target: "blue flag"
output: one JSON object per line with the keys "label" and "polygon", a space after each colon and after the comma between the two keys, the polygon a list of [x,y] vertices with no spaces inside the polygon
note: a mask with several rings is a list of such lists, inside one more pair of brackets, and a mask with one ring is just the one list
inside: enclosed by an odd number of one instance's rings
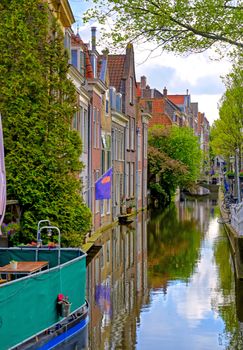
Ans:
{"label": "blue flag", "polygon": [[95,186],[95,199],[97,200],[110,199],[111,197],[111,188],[112,172],[112,168],[111,168],[109,169],[108,169],[106,173],[105,173],[96,181]]}

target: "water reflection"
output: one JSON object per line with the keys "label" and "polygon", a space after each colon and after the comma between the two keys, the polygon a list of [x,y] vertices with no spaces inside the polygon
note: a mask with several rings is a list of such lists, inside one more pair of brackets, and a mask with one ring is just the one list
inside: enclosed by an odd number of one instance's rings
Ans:
{"label": "water reflection", "polygon": [[102,249],[88,266],[88,275],[87,294],[91,305],[89,331],[89,350],[118,349],[181,350],[242,349],[243,311],[243,284],[235,284],[232,261],[227,237],[217,221],[219,213],[215,200],[208,198],[203,200],[186,200],[163,211],[151,213],[149,219],[143,212],[130,226],[119,226],[107,231],[96,244],[102,244]]}
{"label": "water reflection", "polygon": [[113,229],[107,230],[100,240],[95,242],[103,246],[101,250],[88,266],[88,275],[87,292],[91,307],[90,314],[89,337],[89,349],[132,349],[135,347],[136,331],[136,322],[139,315],[141,306],[146,302],[147,294],[147,221],[145,213],[141,213],[130,226],[117,226]]}

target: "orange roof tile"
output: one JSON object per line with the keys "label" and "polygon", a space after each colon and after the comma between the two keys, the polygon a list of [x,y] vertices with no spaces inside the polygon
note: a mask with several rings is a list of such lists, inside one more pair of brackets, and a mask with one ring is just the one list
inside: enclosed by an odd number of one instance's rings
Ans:
{"label": "orange roof tile", "polygon": [[124,72],[124,65],[126,56],[124,55],[108,55],[108,69],[109,73],[110,85],[111,86],[115,87],[117,91],[120,91],[120,86],[121,80],[123,76]]}
{"label": "orange roof tile", "polygon": [[184,96],[186,95],[167,95],[167,98],[175,104],[183,105],[184,103]]}

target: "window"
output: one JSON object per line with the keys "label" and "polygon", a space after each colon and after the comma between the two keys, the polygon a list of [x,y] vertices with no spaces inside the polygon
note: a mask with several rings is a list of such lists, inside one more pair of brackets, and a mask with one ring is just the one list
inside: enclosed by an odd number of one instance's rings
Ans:
{"label": "window", "polygon": [[144,124],[144,131],[143,129],[144,133],[144,159],[147,159],[147,151],[148,135],[148,131],[146,126]]}
{"label": "window", "polygon": [[131,150],[134,150],[135,148],[135,136],[134,138],[135,130],[135,119],[133,118],[132,117],[130,121],[131,123],[131,139],[130,146]]}
{"label": "window", "polygon": [[100,129],[100,122],[101,114],[100,110],[97,110],[97,113],[96,128],[97,129],[96,132],[97,137],[96,142],[96,148],[100,148],[100,137],[101,139],[100,134],[101,130]]}
{"label": "window", "polygon": [[139,131],[138,136],[138,144],[137,155],[138,161],[141,161],[141,135]]}
{"label": "window", "polygon": [[150,113],[152,112],[152,101],[145,101],[145,110]]}
{"label": "window", "polygon": [[109,199],[107,199],[107,214],[110,214],[111,210],[111,200]]}
{"label": "window", "polygon": [[106,114],[110,113],[109,112],[109,90],[106,90],[106,94],[105,107]]}
{"label": "window", "polygon": [[130,163],[130,196],[133,197],[134,195],[134,163]]}
{"label": "window", "polygon": [[93,111],[93,146],[96,147],[97,141],[97,110],[94,106]]}
{"label": "window", "polygon": [[138,178],[138,197],[139,201],[141,199],[142,189],[141,185],[142,181],[142,171],[139,171]]}
{"label": "window", "polygon": [[104,174],[106,170],[105,163],[105,150],[102,149],[101,154],[101,173]]}
{"label": "window", "polygon": [[88,150],[88,112],[85,108],[84,110],[83,121],[83,128],[84,132],[83,137],[83,149],[86,154]]}
{"label": "window", "polygon": [[107,151],[107,168],[108,170],[111,166],[111,151]]}
{"label": "window", "polygon": [[127,162],[126,165],[126,197],[130,198],[129,197],[129,181],[130,167],[130,163]]}
{"label": "window", "polygon": [[97,59],[96,55],[92,54],[91,57],[91,63],[93,71],[94,77],[95,79],[97,76]]}
{"label": "window", "polygon": [[115,130],[112,130],[112,159],[115,160],[116,160],[115,157],[115,149],[116,143]]}
{"label": "window", "polygon": [[133,97],[134,99],[133,92],[133,79],[134,78],[130,77],[129,82],[129,100],[130,104],[133,104]]}
{"label": "window", "polygon": [[101,216],[104,216],[104,200],[100,200],[100,208]]}
{"label": "window", "polygon": [[76,130],[78,129],[78,113],[77,110],[74,114],[72,121],[72,128]]}
{"label": "window", "polygon": [[85,64],[86,66],[85,61],[85,54],[81,49],[80,52],[80,72],[83,77],[85,77]]}
{"label": "window", "polygon": [[120,138],[121,142],[120,153],[120,160],[123,161],[124,159],[124,134],[121,130],[120,133]]}
{"label": "window", "polygon": [[126,147],[129,151],[130,147],[130,119],[127,124],[126,131]]}
{"label": "window", "polygon": [[[95,213],[98,213],[99,211],[100,200],[95,200]],[[95,173],[95,183],[99,178],[99,170],[96,170]]]}
{"label": "window", "polygon": [[72,49],[71,52],[71,62],[74,67],[78,69],[78,53],[76,49]]}

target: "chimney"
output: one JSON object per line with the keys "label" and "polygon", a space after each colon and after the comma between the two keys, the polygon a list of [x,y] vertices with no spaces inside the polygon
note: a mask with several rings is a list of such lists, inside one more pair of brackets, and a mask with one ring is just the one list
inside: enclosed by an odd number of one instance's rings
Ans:
{"label": "chimney", "polygon": [[186,95],[190,94],[189,93],[189,90],[187,88],[186,90]]}
{"label": "chimney", "polygon": [[167,88],[165,86],[163,90],[163,95],[166,96],[167,96]]}
{"label": "chimney", "polygon": [[146,89],[146,76],[141,76],[141,89]]}
{"label": "chimney", "polygon": [[95,51],[96,49],[96,27],[91,27],[91,47],[92,51]]}

